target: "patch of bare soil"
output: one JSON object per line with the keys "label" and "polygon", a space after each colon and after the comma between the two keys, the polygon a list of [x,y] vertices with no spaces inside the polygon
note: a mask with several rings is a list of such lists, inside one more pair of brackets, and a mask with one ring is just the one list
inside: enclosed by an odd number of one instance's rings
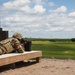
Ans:
{"label": "patch of bare soil", "polygon": [[10,67],[6,66],[0,67],[0,75],[75,75],[75,60],[66,60],[52,59],[41,59],[40,63],[35,63],[34,61],[26,62],[17,63],[16,66],[17,67],[13,69]]}

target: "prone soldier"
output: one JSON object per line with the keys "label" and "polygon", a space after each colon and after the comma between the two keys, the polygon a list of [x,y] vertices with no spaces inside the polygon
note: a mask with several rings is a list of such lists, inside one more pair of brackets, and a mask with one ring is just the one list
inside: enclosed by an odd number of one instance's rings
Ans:
{"label": "prone soldier", "polygon": [[22,35],[19,33],[15,33],[12,38],[10,38],[0,41],[0,55],[14,52],[22,53],[25,52],[24,48],[21,44],[19,40],[22,39]]}
{"label": "prone soldier", "polygon": [[14,33],[13,37],[18,39],[20,41],[21,45],[24,49],[26,51],[31,51],[31,46],[32,42],[30,41],[25,40],[23,39],[21,34],[19,33]]}

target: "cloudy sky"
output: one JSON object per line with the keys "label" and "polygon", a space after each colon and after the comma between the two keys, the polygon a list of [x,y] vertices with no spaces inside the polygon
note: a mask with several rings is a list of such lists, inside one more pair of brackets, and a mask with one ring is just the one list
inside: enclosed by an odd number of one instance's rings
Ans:
{"label": "cloudy sky", "polygon": [[9,31],[9,35],[10,37],[12,36],[14,32],[21,32],[23,36],[23,37],[44,38],[74,38],[75,36],[75,0],[0,0],[0,18],[1,28],[2,26],[3,30],[7,30]]}

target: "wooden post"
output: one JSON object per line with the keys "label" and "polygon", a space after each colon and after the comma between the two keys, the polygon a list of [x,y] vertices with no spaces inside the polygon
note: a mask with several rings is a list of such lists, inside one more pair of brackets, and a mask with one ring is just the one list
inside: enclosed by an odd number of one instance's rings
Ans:
{"label": "wooden post", "polygon": [[37,63],[41,62],[40,61],[40,57],[37,57],[36,60]]}

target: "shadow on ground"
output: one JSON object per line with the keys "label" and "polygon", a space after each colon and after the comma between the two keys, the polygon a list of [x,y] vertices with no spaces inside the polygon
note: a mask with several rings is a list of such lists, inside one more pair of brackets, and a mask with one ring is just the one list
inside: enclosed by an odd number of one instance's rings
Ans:
{"label": "shadow on ground", "polygon": [[25,67],[38,63],[35,61],[22,61],[20,62],[16,62],[18,63],[8,65],[2,66],[0,68],[0,73],[8,70],[13,69]]}

